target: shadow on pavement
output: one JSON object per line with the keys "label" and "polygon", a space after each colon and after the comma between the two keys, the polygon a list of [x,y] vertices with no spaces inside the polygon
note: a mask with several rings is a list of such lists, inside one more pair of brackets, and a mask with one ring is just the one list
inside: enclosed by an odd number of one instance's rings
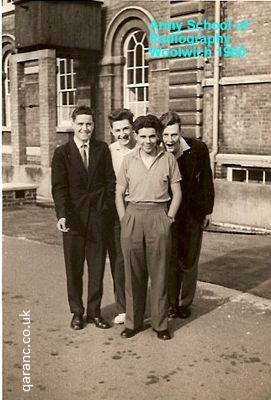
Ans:
{"label": "shadow on pavement", "polygon": [[[267,281],[270,281],[271,275],[270,263],[271,253],[271,248],[268,246],[245,248],[226,253],[200,265],[198,278],[199,280],[246,292],[254,293],[254,289],[258,286]],[[271,299],[271,282],[268,283],[269,290],[266,289],[263,296]]]}
{"label": "shadow on pavement", "polygon": [[[170,331],[174,336],[174,332],[182,328],[186,325],[208,313],[211,312],[222,305],[226,303],[230,300],[229,296],[222,295],[218,296],[211,290],[206,289],[202,288],[198,288],[195,300],[193,305],[191,308],[192,313],[190,317],[186,319],[182,319],[178,318],[169,320],[169,327]],[[115,303],[113,303],[102,308],[101,312],[103,317],[108,321],[112,321],[116,313]],[[150,309],[150,290],[148,290],[146,309],[145,313],[144,326],[143,330],[151,328]]]}

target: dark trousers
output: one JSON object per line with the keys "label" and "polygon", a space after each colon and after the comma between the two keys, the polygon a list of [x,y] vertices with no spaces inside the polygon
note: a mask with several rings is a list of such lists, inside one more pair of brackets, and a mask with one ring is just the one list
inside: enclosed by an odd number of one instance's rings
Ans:
{"label": "dark trousers", "polygon": [[121,221],[121,242],[125,265],[126,313],[126,327],[132,329],[138,329],[142,328],[144,318],[148,281],[148,276],[150,276],[151,288],[151,323],[154,330],[161,331],[167,329],[168,301],[168,276],[171,238],[170,229],[171,224],[169,219],[166,214],[166,205],[157,203],[153,205],[144,204],[140,205],[129,204],[125,214]]}
{"label": "dark trousers", "polygon": [[111,272],[113,280],[115,301],[118,313],[125,313],[126,308],[125,303],[125,280],[124,261],[122,252],[121,248],[120,235],[120,223],[118,218],[112,218],[108,220],[107,233],[107,247],[110,263]]}
{"label": "dark trousers", "polygon": [[71,313],[84,313],[84,308],[82,299],[83,287],[83,281],[84,263],[86,259],[88,270],[88,287],[87,310],[87,315],[92,316],[100,316],[100,310],[103,291],[103,281],[106,253],[106,243],[103,232],[103,225],[101,217],[91,216],[89,222],[93,228],[93,234],[88,237],[84,237],[77,234],[69,233],[63,233],[63,243],[67,282],[68,300]]}
{"label": "dark trousers", "polygon": [[170,262],[169,285],[169,302],[172,307],[177,307],[179,304],[179,300],[181,300],[181,305],[188,306],[192,304],[195,295],[197,280],[199,259],[202,241],[202,235],[203,231],[202,227],[202,223],[190,214],[186,218],[172,225],[172,252]]}

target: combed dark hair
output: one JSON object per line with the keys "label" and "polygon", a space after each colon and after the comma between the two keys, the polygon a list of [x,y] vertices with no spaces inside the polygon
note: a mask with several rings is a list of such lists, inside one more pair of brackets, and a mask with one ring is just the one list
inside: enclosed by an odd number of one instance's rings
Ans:
{"label": "combed dark hair", "polygon": [[138,133],[139,129],[146,128],[154,128],[157,134],[159,133],[161,124],[160,123],[159,119],[155,116],[151,114],[149,114],[145,116],[140,116],[137,118],[136,119],[133,124],[133,130],[137,133]]}
{"label": "combed dark hair", "polygon": [[94,110],[88,106],[84,105],[79,105],[81,106],[77,106],[73,111],[71,115],[72,120],[74,121],[78,115],[83,115],[81,114],[87,115],[91,115],[94,122]]}
{"label": "combed dark hair", "polygon": [[132,126],[133,122],[134,115],[129,109],[123,108],[113,110],[108,116],[108,119],[111,127],[112,129],[113,123],[114,122],[124,120],[126,120],[127,119]]}
{"label": "combed dark hair", "polygon": [[176,112],[172,111],[168,111],[170,112],[165,113],[160,117],[161,129],[161,134],[167,126],[176,124],[177,123],[181,129],[181,119],[179,115]]}

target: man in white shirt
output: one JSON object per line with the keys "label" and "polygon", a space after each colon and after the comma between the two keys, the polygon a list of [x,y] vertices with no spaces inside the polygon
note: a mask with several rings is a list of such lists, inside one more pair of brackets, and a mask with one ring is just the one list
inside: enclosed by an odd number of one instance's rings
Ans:
{"label": "man in white shirt", "polygon": [[[113,321],[116,324],[121,324],[125,322],[125,311],[126,307],[125,302],[125,285],[124,262],[120,244],[120,225],[118,215],[115,209],[114,210],[109,221],[108,232],[108,252],[110,260],[111,271],[114,283],[114,291],[117,310],[117,314]],[[117,176],[124,157],[124,156],[132,151],[135,146],[135,141],[132,129],[133,115],[131,111],[122,107],[121,109],[112,110],[112,112],[108,117],[111,128],[111,132],[115,140],[116,141],[109,146],[111,153],[114,171]]]}
{"label": "man in white shirt", "polygon": [[[168,328],[168,277],[171,242],[171,226],[181,201],[181,192],[180,183],[181,177],[176,160],[172,155],[166,152],[158,145],[160,124],[158,118],[153,115],[139,116],[133,124],[137,142],[136,150],[125,156],[117,177],[116,198],[116,205],[120,220],[121,228],[121,244],[125,263],[126,311],[125,329],[121,333],[122,338],[130,338],[143,329],[144,316],[148,281],[149,276],[151,283],[151,324],[159,339],[167,340],[171,338]],[[173,196],[170,198],[169,188]],[[125,200],[129,204],[125,208]],[[127,188],[129,192],[125,199]]]}

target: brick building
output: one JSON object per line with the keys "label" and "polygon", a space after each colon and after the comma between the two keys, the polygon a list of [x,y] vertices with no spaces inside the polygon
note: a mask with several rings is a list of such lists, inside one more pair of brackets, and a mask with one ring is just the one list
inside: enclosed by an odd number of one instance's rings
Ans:
{"label": "brick building", "polygon": [[[216,193],[216,203],[213,217],[215,222],[230,223],[271,229],[271,133],[271,98],[269,94],[271,87],[271,47],[266,45],[271,34],[271,3],[263,1],[132,1],[128,0],[80,1],[40,1],[14,0],[2,0],[2,10],[3,126],[2,130],[3,182],[33,183],[38,185],[38,199],[50,199],[50,163],[55,146],[68,140],[70,132],[69,116],[74,104],[90,104],[96,111],[96,137],[111,142],[107,116],[112,108],[124,106],[132,109],[135,115],[151,112],[159,116],[168,109],[175,109],[182,117],[184,135],[200,138],[208,145],[215,177]],[[212,48],[212,55],[204,57],[161,57],[151,57],[149,53],[150,25],[152,20],[169,23],[182,23],[181,34],[185,37],[203,33],[189,29],[189,21],[200,22],[232,22],[231,31],[205,30],[204,35],[230,35],[230,46],[246,48],[245,57],[227,57],[222,46],[219,53],[215,44]],[[170,50],[178,49],[180,45],[170,44]],[[236,29],[235,23],[243,24],[243,29]],[[161,34],[154,26],[153,32]],[[182,49],[190,47],[181,44]]]}

